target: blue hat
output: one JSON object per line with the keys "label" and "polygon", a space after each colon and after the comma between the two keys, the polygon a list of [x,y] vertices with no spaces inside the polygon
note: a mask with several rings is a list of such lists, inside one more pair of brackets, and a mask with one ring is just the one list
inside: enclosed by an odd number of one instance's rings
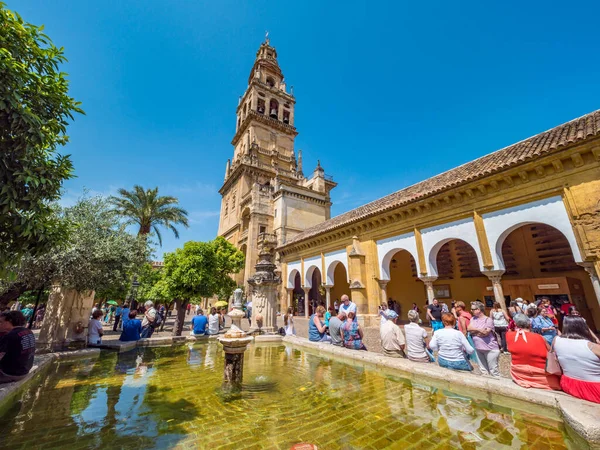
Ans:
{"label": "blue hat", "polygon": [[398,318],[398,314],[393,310],[389,309],[386,312],[386,317],[389,319],[394,319]]}

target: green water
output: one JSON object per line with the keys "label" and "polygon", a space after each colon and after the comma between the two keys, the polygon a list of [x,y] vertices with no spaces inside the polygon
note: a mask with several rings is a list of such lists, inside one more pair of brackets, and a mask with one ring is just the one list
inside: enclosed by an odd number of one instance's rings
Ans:
{"label": "green water", "polygon": [[286,449],[300,442],[314,443],[321,449],[440,448],[490,448],[551,449],[572,448],[561,421],[497,406],[391,376],[366,368],[321,357],[284,346],[252,346],[245,352],[244,391],[240,399],[223,398],[220,390],[223,362],[222,352],[216,342],[188,347],[142,349],[123,354],[103,353],[99,359],[55,364],[0,420],[0,448],[14,449],[59,448],[70,449],[117,448]]}

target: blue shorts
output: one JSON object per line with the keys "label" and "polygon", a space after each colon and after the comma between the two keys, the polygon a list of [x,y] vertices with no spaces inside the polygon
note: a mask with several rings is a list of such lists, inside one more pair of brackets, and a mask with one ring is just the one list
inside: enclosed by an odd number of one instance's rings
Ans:
{"label": "blue shorts", "polygon": [[450,361],[446,360],[439,356],[438,357],[438,363],[440,367],[442,367],[454,370],[470,371],[474,370],[472,366],[468,361],[464,359],[460,361]]}
{"label": "blue shorts", "polygon": [[433,331],[434,332],[440,329],[444,328],[444,326],[442,321],[433,320],[432,319],[431,324]]}

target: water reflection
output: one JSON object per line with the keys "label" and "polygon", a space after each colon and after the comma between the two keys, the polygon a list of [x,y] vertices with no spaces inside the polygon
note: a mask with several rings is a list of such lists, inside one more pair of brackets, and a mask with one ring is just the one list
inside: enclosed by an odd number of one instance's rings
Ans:
{"label": "water reflection", "polygon": [[[189,347],[142,349],[120,354],[104,353],[98,360],[53,365],[48,376],[24,394],[21,402],[0,420],[1,448],[35,447],[54,448],[168,448],[180,445],[198,448],[200,435],[203,448],[214,448],[228,445],[232,448],[289,448],[297,442],[310,442],[327,449],[346,448],[360,449],[372,446],[379,448],[431,447],[468,448],[483,447],[496,448],[560,448],[565,436],[559,422],[495,406],[433,387],[378,373],[358,365],[352,365],[282,346],[251,346],[246,353],[244,378],[247,389],[240,397],[226,402],[218,394],[222,373],[223,356],[217,343],[209,343]],[[228,427],[234,417],[235,426]]]}

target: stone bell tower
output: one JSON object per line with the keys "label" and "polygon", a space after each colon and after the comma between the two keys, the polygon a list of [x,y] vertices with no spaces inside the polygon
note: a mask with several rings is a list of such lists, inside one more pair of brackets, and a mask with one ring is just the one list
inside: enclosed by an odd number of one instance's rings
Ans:
{"label": "stone bell tower", "polygon": [[296,154],[294,143],[296,135],[294,108],[296,101],[292,89],[288,87],[278,62],[276,49],[271,46],[268,35],[258,49],[248,80],[248,86],[239,100],[236,112],[236,131],[231,143],[234,147],[233,158],[227,161],[224,182],[219,191],[222,199],[218,234],[242,250],[246,256],[246,267],[236,278],[236,282],[250,294],[247,281],[253,273],[258,259],[258,246],[259,236],[266,233],[275,235],[279,245],[305,229],[330,218],[330,192],[336,185],[319,164],[309,179],[303,175],[301,153]]}

